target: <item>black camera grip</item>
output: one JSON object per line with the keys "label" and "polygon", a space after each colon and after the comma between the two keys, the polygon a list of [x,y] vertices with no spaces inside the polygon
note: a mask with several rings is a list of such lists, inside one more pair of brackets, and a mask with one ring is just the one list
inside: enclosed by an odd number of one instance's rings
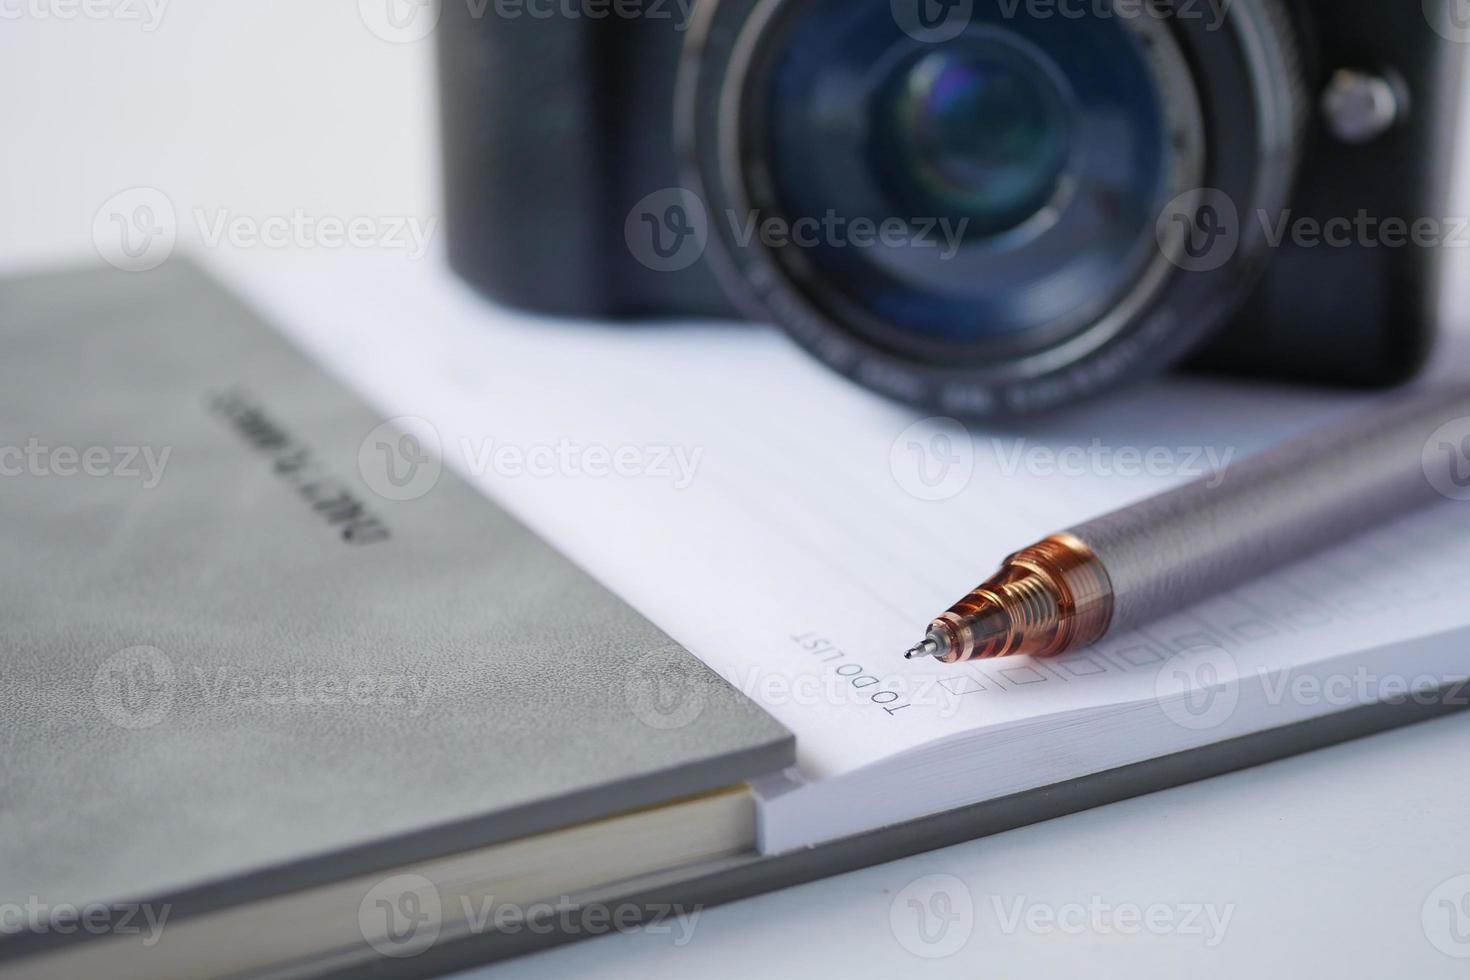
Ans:
{"label": "black camera grip", "polygon": [[551,313],[596,315],[606,308],[602,271],[608,264],[600,238],[589,231],[605,226],[606,166],[586,25],[570,22],[551,25],[531,17],[496,17],[495,5],[444,4],[438,39],[448,246],[451,265],[460,275],[497,301]]}

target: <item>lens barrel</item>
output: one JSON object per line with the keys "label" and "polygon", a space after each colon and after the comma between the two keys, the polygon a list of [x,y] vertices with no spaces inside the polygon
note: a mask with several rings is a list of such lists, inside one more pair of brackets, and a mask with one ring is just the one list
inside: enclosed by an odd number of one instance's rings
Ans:
{"label": "lens barrel", "polygon": [[[1184,5],[1092,2],[1063,17],[1064,6],[958,0],[715,0],[701,7],[680,70],[677,129],[686,186],[703,197],[712,219],[710,259],[730,295],[753,317],[774,320],[828,365],[894,398],[957,414],[1015,414],[1067,402],[1179,359],[1241,301],[1264,262],[1264,240],[1238,217],[1285,204],[1296,166],[1305,102],[1291,23],[1277,0],[1235,0],[1213,21],[1186,17]],[[1195,255],[1208,223],[1220,254],[1203,263]]]}

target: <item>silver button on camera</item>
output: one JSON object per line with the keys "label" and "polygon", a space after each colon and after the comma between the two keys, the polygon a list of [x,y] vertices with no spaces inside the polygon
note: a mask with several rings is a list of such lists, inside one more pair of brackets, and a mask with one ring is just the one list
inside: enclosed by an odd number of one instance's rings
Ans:
{"label": "silver button on camera", "polygon": [[1344,69],[1335,72],[1323,97],[1322,106],[1331,131],[1341,141],[1351,144],[1364,144],[1378,138],[1394,126],[1402,116],[1406,100],[1399,86],[1384,76],[1361,71]]}

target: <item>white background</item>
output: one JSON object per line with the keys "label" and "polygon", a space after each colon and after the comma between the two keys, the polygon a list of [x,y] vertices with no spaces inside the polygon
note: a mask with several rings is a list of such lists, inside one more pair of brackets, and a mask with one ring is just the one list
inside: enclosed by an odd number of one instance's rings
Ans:
{"label": "white background", "polygon": [[[1470,877],[1470,800],[1465,790],[1469,716],[1425,725],[705,912],[687,944],[675,947],[676,934],[617,935],[527,958],[496,970],[504,977],[792,976],[1193,976],[1462,977],[1470,970],[1470,956]],[[253,219],[299,212],[337,217],[438,215],[431,45],[386,42],[366,26],[376,3],[263,0],[229,5],[192,0],[166,4],[152,30],[147,6],[124,7],[139,17],[90,17],[69,0],[0,0],[0,129],[5,139],[0,185],[0,266],[7,273],[69,260],[96,260],[91,231],[99,208],[117,192],[142,185],[164,191],[181,217],[200,209]],[[1129,906],[1179,921],[1203,904],[1229,920],[1221,942],[1182,929],[1160,934],[1126,929]],[[311,243],[280,249],[221,247],[208,259],[225,264],[299,261]],[[933,886],[942,889],[954,915],[924,943],[912,899],[935,911]],[[1046,918],[1081,907],[1101,909],[1078,924],[1047,929]],[[180,244],[201,248],[191,218],[181,218]],[[1458,902],[1463,941],[1449,931],[1451,907]],[[1018,907],[1028,913],[1015,928],[1006,921]]]}

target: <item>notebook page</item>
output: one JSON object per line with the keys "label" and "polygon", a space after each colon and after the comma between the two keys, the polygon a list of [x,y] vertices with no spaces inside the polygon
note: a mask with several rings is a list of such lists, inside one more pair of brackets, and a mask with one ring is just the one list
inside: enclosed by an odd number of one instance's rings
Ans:
{"label": "notebook page", "polygon": [[[880,400],[829,374],[774,330],[738,324],[609,325],[541,319],[488,306],[435,264],[377,266],[362,258],[326,257],[316,263],[239,265],[223,271],[293,335],[392,417],[409,416],[446,460],[796,732],[802,778],[829,779],[955,733],[1149,696],[1170,653],[1202,642],[1224,647],[1244,668],[1331,656],[1363,641],[1360,608],[1376,571],[1404,562],[1411,541],[1438,541],[1461,515],[1453,506],[1268,582],[1258,582],[1094,650],[1048,661],[1018,659],[959,667],[904,662],[900,655],[932,617],[989,573],[1007,552],[1053,531],[1197,477],[1358,405],[1362,400],[1192,379],[1161,382],[1036,422],[962,428]],[[1424,599],[1440,621],[1470,619],[1455,606],[1470,556],[1428,549],[1444,589]],[[673,691],[670,720],[688,709]]]}

